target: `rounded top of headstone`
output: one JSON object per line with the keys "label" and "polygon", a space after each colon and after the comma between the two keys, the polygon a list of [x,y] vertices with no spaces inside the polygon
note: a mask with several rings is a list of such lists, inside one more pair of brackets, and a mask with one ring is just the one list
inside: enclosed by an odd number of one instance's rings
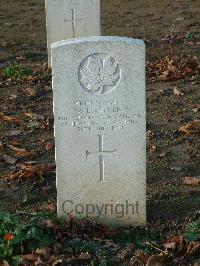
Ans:
{"label": "rounded top of headstone", "polygon": [[83,37],[70,39],[56,42],[51,45],[51,47],[52,49],[68,45],[78,44],[85,43],[105,42],[122,42],[131,45],[141,46],[145,46],[145,44],[143,40],[141,39],[135,39],[126,37],[112,36],[94,36],[90,37]]}

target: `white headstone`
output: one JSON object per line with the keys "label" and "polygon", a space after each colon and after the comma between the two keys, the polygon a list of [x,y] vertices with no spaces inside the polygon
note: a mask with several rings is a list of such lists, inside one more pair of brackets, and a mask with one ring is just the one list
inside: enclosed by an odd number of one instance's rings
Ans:
{"label": "white headstone", "polygon": [[96,217],[103,223],[141,225],[146,223],[146,198],[145,194],[146,178],[146,159],[145,126],[146,122],[145,109],[145,46],[143,41],[129,38],[113,37],[92,37],[90,38],[82,38],[59,42],[52,45],[53,81],[56,149],[58,208],[58,216],[77,215]]}
{"label": "white headstone", "polygon": [[51,67],[51,50],[50,45],[55,42],[63,40],[70,39],[76,37],[83,37],[101,35],[100,26],[100,0],[45,0],[46,10],[47,37],[48,53],[48,63]]}

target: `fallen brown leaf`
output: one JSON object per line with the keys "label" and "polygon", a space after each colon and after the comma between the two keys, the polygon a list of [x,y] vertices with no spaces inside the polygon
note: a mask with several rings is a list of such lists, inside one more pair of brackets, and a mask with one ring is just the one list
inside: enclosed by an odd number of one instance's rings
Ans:
{"label": "fallen brown leaf", "polygon": [[29,118],[34,119],[32,120],[44,121],[44,117],[42,115],[35,113],[30,112],[26,112],[23,114]]}
{"label": "fallen brown leaf", "polygon": [[33,118],[33,113],[29,112],[25,112],[27,113],[24,113],[24,115],[30,118]]}
{"label": "fallen brown leaf", "polygon": [[54,148],[54,144],[49,142],[49,144],[48,142],[45,148],[47,152],[48,151],[49,151],[53,149]]}
{"label": "fallen brown leaf", "polygon": [[196,255],[199,254],[200,250],[200,243],[198,242],[194,242],[186,240],[183,236],[172,236],[171,238],[166,241],[162,246],[166,249],[164,250],[160,249],[157,244],[155,244],[147,242],[147,244],[154,248],[158,251],[160,251],[160,254],[151,256],[148,260],[146,266],[159,266],[166,265],[167,260],[169,262],[175,262],[179,264],[177,265],[181,265],[181,263],[186,261],[186,259]]}
{"label": "fallen brown leaf", "polygon": [[31,151],[25,150],[23,151],[19,151],[14,155],[18,158],[35,158],[39,156],[39,155],[36,151],[32,150]]}
{"label": "fallen brown leaf", "polygon": [[[11,145],[7,145],[9,148],[16,152],[15,156],[18,158],[35,158],[39,156],[38,152],[34,151],[35,150],[30,150],[30,151],[25,149],[25,148],[15,146]],[[18,145],[16,144],[20,145],[20,143],[19,144],[18,142],[14,144]]]}
{"label": "fallen brown leaf", "polygon": [[59,266],[61,262],[62,264],[63,260],[64,259],[59,259],[55,261],[54,261],[52,265],[53,266],[55,266],[59,264]]}
{"label": "fallen brown leaf", "polygon": [[0,178],[7,179],[12,179],[29,178],[40,177],[46,175],[44,174],[54,173],[55,171],[55,164],[48,164],[32,165],[22,164],[18,164],[17,167],[20,168],[19,170],[11,172]]}
{"label": "fallen brown leaf", "polygon": [[198,76],[200,69],[197,58],[193,57],[193,58],[187,55],[182,55],[181,57],[173,56],[166,56],[154,62],[147,62],[147,75],[148,79],[152,81],[163,80],[173,81],[184,78],[186,76]]}
{"label": "fallen brown leaf", "polygon": [[179,131],[188,135],[200,133],[200,120],[195,120],[187,124],[186,125],[179,128]]}
{"label": "fallen brown leaf", "polygon": [[148,139],[153,139],[154,135],[154,133],[150,130],[149,129],[146,133]]}
{"label": "fallen brown leaf", "polygon": [[166,252],[170,255],[167,256],[175,257],[180,259],[181,260],[188,256],[193,256],[194,254],[198,254],[199,251],[200,253],[200,243],[186,240],[183,236],[172,236],[169,240],[168,239],[164,245],[162,245],[166,248]]}
{"label": "fallen brown leaf", "polygon": [[21,257],[26,260],[31,261],[37,261],[38,256],[37,256],[33,254],[29,254],[27,255],[22,255]]}
{"label": "fallen brown leaf", "polygon": [[194,242],[190,242],[188,248],[187,249],[187,253],[186,251],[187,255],[192,255],[190,256],[197,254],[199,254],[200,250],[200,243]]}
{"label": "fallen brown leaf", "polygon": [[153,153],[156,151],[157,147],[155,145],[151,145],[150,148],[150,152]]}
{"label": "fallen brown leaf", "polygon": [[22,144],[19,140],[15,139],[13,139],[10,144],[11,145],[15,147],[23,149],[24,148]]}
{"label": "fallen brown leaf", "polygon": [[33,88],[29,88],[31,87],[27,88],[23,91],[29,96],[30,96],[34,97],[37,96],[37,91]]}
{"label": "fallen brown leaf", "polygon": [[36,165],[34,166],[22,166],[22,168],[21,172],[19,176],[19,178],[30,178],[36,176],[36,177],[41,176],[44,174],[46,169],[44,165]]}
{"label": "fallen brown leaf", "polygon": [[183,183],[186,185],[192,185],[196,186],[200,185],[200,177],[196,177],[188,176],[184,178]]}
{"label": "fallen brown leaf", "polygon": [[21,124],[22,122],[22,121],[19,117],[9,116],[2,114],[0,114],[0,121],[8,122],[17,124]]}
{"label": "fallen brown leaf", "polygon": [[19,152],[26,152],[26,149],[17,147],[12,145],[7,145],[8,147],[14,151]]}
{"label": "fallen brown leaf", "polygon": [[42,122],[41,124],[41,128],[45,130],[49,130],[50,128],[50,123],[48,117],[47,120]]}

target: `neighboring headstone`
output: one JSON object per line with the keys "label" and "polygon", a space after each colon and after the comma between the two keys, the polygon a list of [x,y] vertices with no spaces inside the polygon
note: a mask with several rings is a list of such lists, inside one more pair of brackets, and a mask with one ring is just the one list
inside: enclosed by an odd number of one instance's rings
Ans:
{"label": "neighboring headstone", "polygon": [[100,222],[108,224],[126,224],[141,225],[146,223],[146,198],[145,194],[146,178],[146,133],[145,126],[146,122],[145,107],[145,46],[143,41],[129,38],[113,37],[93,37],[89,38],[82,38],[59,42],[52,45],[53,81],[56,149],[58,208],[59,216],[77,215],[94,217],[98,217]]}
{"label": "neighboring headstone", "polygon": [[55,42],[63,40],[70,39],[76,37],[83,37],[101,35],[100,26],[100,0],[45,0],[46,10],[46,18],[47,34],[48,56],[48,63],[51,67],[51,50],[50,45]]}

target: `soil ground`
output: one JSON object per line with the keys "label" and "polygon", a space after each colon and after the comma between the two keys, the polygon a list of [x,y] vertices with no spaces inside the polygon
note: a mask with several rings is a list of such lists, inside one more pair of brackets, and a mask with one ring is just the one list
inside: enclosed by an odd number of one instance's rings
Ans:
{"label": "soil ground", "polygon": [[[199,176],[200,148],[199,134],[185,135],[177,131],[180,127],[200,117],[199,112],[194,110],[200,103],[199,79],[184,78],[176,81],[162,81],[153,82],[147,80],[146,98],[147,102],[147,130],[153,133],[148,141],[147,150],[147,194],[148,220],[152,225],[155,221],[159,228],[163,223],[167,232],[172,227],[180,228],[194,217],[196,212],[200,209],[200,186],[184,186],[182,179],[186,176]],[[146,43],[147,61],[151,62],[169,55],[200,57],[200,22],[199,18],[200,4],[199,0],[163,0],[102,0],[101,5],[101,22],[103,35],[118,35],[144,39]],[[9,80],[5,82],[0,82],[0,112],[9,115],[19,116],[24,122],[29,123],[25,113],[29,112],[43,116],[51,125],[45,129],[30,126],[29,131],[20,125],[16,125],[1,122],[0,127],[1,141],[4,145],[0,154],[0,176],[16,168],[5,160],[5,155],[13,156],[12,152],[6,145],[15,142],[22,143],[28,150],[36,150],[40,155],[35,159],[37,163],[54,163],[54,150],[46,151],[44,147],[48,143],[54,142],[53,131],[51,76],[47,75],[39,81],[32,82],[31,87],[37,91],[37,96],[29,97],[23,92],[31,83],[15,80]],[[16,60],[33,69],[43,66],[47,63],[46,36],[45,23],[45,12],[44,1],[38,0],[0,0],[0,69],[13,64]],[[28,180],[9,181],[9,186],[0,180],[1,189],[0,190],[0,210],[14,211],[48,209],[55,209],[56,199],[55,174],[52,174],[43,180]],[[174,86],[180,89],[184,95],[179,97],[173,93]],[[23,132],[17,136],[8,136],[13,131],[20,130]],[[26,160],[22,158],[16,162],[21,163]]]}

